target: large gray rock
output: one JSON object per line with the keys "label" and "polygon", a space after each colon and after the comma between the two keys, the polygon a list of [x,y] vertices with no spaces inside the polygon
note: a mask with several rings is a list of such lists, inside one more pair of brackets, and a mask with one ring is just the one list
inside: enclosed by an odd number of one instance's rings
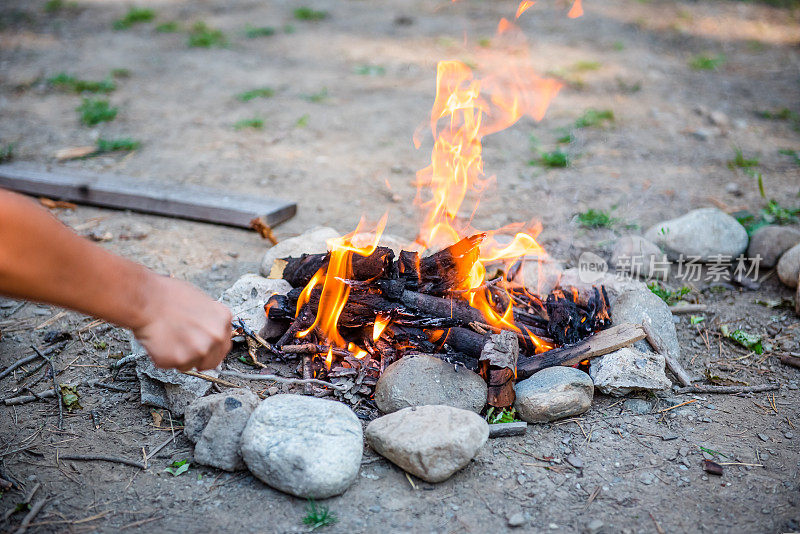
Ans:
{"label": "large gray rock", "polygon": [[267,250],[260,266],[260,273],[265,276],[269,276],[275,259],[290,257],[298,257],[304,254],[311,254],[324,253],[328,251],[327,240],[338,237],[342,235],[332,228],[326,227],[316,227],[298,236],[281,241]]}
{"label": "large gray rock", "polygon": [[590,408],[594,390],[593,382],[587,374],[577,369],[569,367],[549,367],[541,370],[515,385],[516,399],[514,407],[522,420],[532,423],[539,423],[552,421],[581,414],[585,412]]}
{"label": "large gray rock", "polygon": [[197,399],[187,407],[184,418],[184,432],[189,440],[195,443],[194,459],[197,463],[229,471],[241,470],[245,468],[240,452],[241,436],[251,414],[259,402],[258,396],[246,389],[237,389],[223,393],[215,394]]}
{"label": "large gray rock", "polygon": [[591,360],[590,369],[590,374],[596,388],[603,393],[614,396],[622,396],[634,391],[662,391],[668,389],[672,384],[665,374],[665,357],[659,354],[644,352],[630,348],[624,348],[619,350]]}
{"label": "large gray rock", "polygon": [[445,480],[467,465],[487,440],[489,433],[489,426],[483,418],[473,412],[442,405],[430,405],[404,409],[374,420],[366,428],[365,435],[368,443],[374,450],[404,470],[426,481],[434,483]]}
{"label": "large gray rock", "polygon": [[279,394],[263,400],[252,414],[242,434],[241,451],[245,464],[254,475],[268,485],[281,491],[303,498],[321,499],[341,494],[350,486],[357,477],[363,452],[363,435],[361,425],[355,414],[345,405],[335,401],[297,395]]}
{"label": "large gray rock", "polygon": [[[648,319],[652,330],[664,343],[666,349],[670,355],[679,361],[680,349],[672,313],[664,301],[647,288],[633,291],[627,291],[621,294],[614,303],[611,310],[611,316],[614,324],[628,323],[641,324]],[[650,350],[650,346],[646,340],[642,340],[635,343],[634,347],[645,352]]]}
{"label": "large gray rock", "polygon": [[760,266],[770,268],[776,265],[782,254],[791,248],[800,243],[800,230],[791,227],[771,225],[760,228],[751,236],[747,254],[748,258],[754,258],[757,256],[761,256]]}
{"label": "large gray rock", "polygon": [[249,273],[242,276],[229,288],[224,291],[218,300],[229,308],[235,320],[241,318],[254,332],[261,332],[264,337],[269,338],[280,334],[285,329],[285,325],[267,325],[267,318],[264,307],[269,297],[275,294],[287,294],[292,288],[290,284],[282,279],[268,279],[256,274]]}
{"label": "large gray rock", "polygon": [[670,267],[667,263],[667,256],[654,244],[643,237],[631,235],[620,238],[614,246],[612,254],[611,263],[617,272],[634,276],[641,276],[647,278],[656,278],[667,279]]}
{"label": "large gray rock", "polygon": [[719,255],[735,258],[744,253],[748,245],[748,236],[746,230],[736,219],[716,208],[705,208],[695,210],[675,219],[664,221],[653,226],[643,236],[663,249],[671,260],[678,260],[681,255],[685,258],[697,257],[701,261],[708,261]]}
{"label": "large gray rock", "polygon": [[466,368],[447,363],[433,356],[420,354],[407,356],[387,367],[376,384],[374,396],[377,407],[384,413],[390,413],[407,407],[429,405],[446,405],[479,413],[486,402],[488,387],[480,376]]}
{"label": "large gray rock", "polygon": [[789,287],[797,287],[798,283],[798,278],[800,271],[800,243],[787,251],[781,256],[777,266],[777,270],[780,280]]}

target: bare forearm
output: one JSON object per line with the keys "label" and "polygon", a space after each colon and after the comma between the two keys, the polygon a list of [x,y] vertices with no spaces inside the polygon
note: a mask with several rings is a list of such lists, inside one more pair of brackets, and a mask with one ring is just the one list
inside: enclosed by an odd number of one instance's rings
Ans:
{"label": "bare forearm", "polygon": [[73,309],[130,328],[137,328],[145,322],[145,289],[156,275],[139,265],[114,255],[75,234],[46,211],[28,199],[0,189],[0,294],[20,298],[45,302]]}

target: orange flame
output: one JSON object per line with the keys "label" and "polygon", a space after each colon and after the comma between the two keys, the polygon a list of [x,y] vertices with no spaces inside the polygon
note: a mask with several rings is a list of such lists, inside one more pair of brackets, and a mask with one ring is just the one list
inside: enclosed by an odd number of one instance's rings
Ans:
{"label": "orange flame", "polygon": [[[364,221],[363,217],[354,231],[344,236],[329,240],[328,245],[331,251],[330,259],[324,274],[324,279],[318,307],[314,323],[307,329],[297,334],[298,337],[305,337],[317,328],[319,333],[333,345],[344,348],[347,344],[337,329],[337,323],[349,295],[350,287],[344,280],[352,278],[352,253],[367,256],[376,249],[386,223],[388,213],[384,215],[373,232],[371,241],[361,247],[353,245],[353,238],[363,232]],[[305,303],[314,287],[323,277],[320,269],[301,293],[301,298],[305,294]],[[329,359],[332,359],[332,352],[329,351]],[[298,314],[300,307],[300,300],[298,300]]]}
{"label": "orange flame", "polygon": [[523,0],[519,5],[516,12],[515,18],[518,19],[526,11],[535,4],[535,1],[527,0]]}
{"label": "orange flame", "polygon": [[577,18],[583,16],[582,0],[575,0],[570,10],[567,15],[570,18]]}
{"label": "orange flame", "polygon": [[372,337],[373,341],[377,341],[377,340],[388,325],[391,319],[387,316],[377,315],[374,324]]}

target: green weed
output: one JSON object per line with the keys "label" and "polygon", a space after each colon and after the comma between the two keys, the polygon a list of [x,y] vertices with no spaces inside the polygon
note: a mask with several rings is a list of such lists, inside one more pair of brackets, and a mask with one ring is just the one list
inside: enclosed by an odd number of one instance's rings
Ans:
{"label": "green weed", "polygon": [[201,48],[222,47],[227,46],[227,39],[223,32],[220,30],[209,27],[205,22],[199,21],[193,25],[189,33],[188,40],[188,46]]}
{"label": "green weed", "polygon": [[110,77],[100,81],[81,80],[64,72],[62,72],[52,77],[47,79],[46,83],[51,87],[62,90],[78,93],[103,93],[107,94],[114,91],[117,88],[115,83]]}
{"label": "green weed", "polygon": [[148,8],[131,7],[124,17],[115,21],[112,26],[116,30],[121,30],[128,29],[136,24],[150,22],[155,19],[155,11]]}
{"label": "green weed", "polygon": [[250,39],[256,38],[273,36],[276,32],[275,28],[271,27],[255,27],[247,26],[245,30],[245,36]]}
{"label": "green weed", "polygon": [[549,152],[542,152],[539,157],[529,161],[529,165],[540,165],[549,168],[564,168],[569,166],[571,162],[569,155],[560,149]]}
{"label": "green weed", "polygon": [[305,114],[299,118],[295,123],[295,126],[301,128],[308,126],[310,118],[309,114]]}
{"label": "green weed", "polygon": [[585,72],[599,70],[602,65],[600,62],[594,61],[590,61],[582,60],[584,61],[579,61],[573,64],[570,69],[574,72]]}
{"label": "green weed", "polygon": [[495,407],[490,407],[487,412],[485,417],[486,421],[490,424],[508,423],[520,421],[516,416],[516,412],[514,408],[506,408],[495,411]]}
{"label": "green weed", "polygon": [[165,472],[170,473],[174,477],[178,476],[182,474],[188,470],[191,464],[185,459],[175,461],[168,467],[164,469]]}
{"label": "green weed", "polygon": [[116,68],[111,70],[111,77],[119,79],[129,78],[131,74],[130,70],[126,68]]}
{"label": "green weed", "polygon": [[576,128],[584,128],[604,126],[604,125],[615,121],[615,117],[613,111],[608,109],[600,110],[592,108],[589,108],[576,120],[575,125]]}
{"label": "green weed", "polygon": [[93,126],[102,122],[106,122],[114,120],[118,112],[118,108],[111,106],[108,100],[95,99],[91,98],[83,98],[81,105],[75,109],[79,114],[81,122],[85,125],[89,126]]}
{"label": "green weed", "polygon": [[779,149],[779,154],[790,156],[791,156],[796,164],[800,165],[800,151],[788,149]]}
{"label": "green weed", "polygon": [[5,163],[13,160],[14,156],[14,143],[7,143],[9,144],[0,145],[0,163]]}
{"label": "green weed", "polygon": [[66,9],[75,10],[78,6],[77,2],[72,1],[66,2],[63,0],[48,0],[44,5],[44,11],[47,13],[56,13],[62,10]]}
{"label": "green weed", "polygon": [[97,142],[97,150],[94,154],[100,154],[118,151],[133,151],[138,149],[141,144],[140,142],[130,138],[120,138],[108,139],[100,138]]}
{"label": "green weed", "polygon": [[244,119],[237,121],[234,125],[234,129],[239,130],[247,128],[258,129],[263,129],[264,125],[264,119],[257,117],[252,118]]}
{"label": "green weed", "polygon": [[327,100],[329,96],[327,88],[322,88],[321,90],[315,93],[303,95],[303,98],[309,102],[316,103],[321,103]]}
{"label": "green weed", "polygon": [[176,21],[167,21],[156,26],[155,28],[156,32],[163,33],[176,33],[180,31],[180,24]]}
{"label": "green weed", "polygon": [[311,499],[309,499],[306,509],[306,515],[303,519],[303,524],[310,526],[312,531],[325,526],[329,526],[335,524],[338,520],[335,514],[329,510],[328,506],[318,505]]}
{"label": "green weed", "polygon": [[713,56],[705,54],[700,54],[693,57],[689,60],[689,66],[694,70],[715,70],[723,65],[726,61],[725,55],[719,54]]}
{"label": "green weed", "polygon": [[589,210],[577,214],[578,223],[585,228],[611,228],[620,221],[612,216],[610,211],[598,210],[591,208]]}
{"label": "green weed", "polygon": [[679,301],[684,299],[682,298],[691,292],[691,288],[684,286],[675,291],[672,291],[668,289],[662,284],[658,282],[653,282],[648,284],[648,288],[656,295],[663,300],[669,305],[672,305]]}
{"label": "green weed", "polygon": [[315,10],[309,7],[304,7],[296,8],[293,12],[294,18],[298,20],[309,21],[319,21],[327,18],[329,14],[325,11]]}
{"label": "green weed", "polygon": [[728,167],[732,170],[736,168],[750,168],[758,166],[760,162],[757,158],[746,158],[744,155],[742,150],[736,147],[734,158],[728,161]]}
{"label": "green weed", "polygon": [[273,97],[275,93],[274,89],[267,87],[260,88],[254,89],[237,94],[235,98],[241,102],[247,102],[257,98],[268,98]]}
{"label": "green weed", "polygon": [[386,71],[385,67],[378,65],[373,65],[366,64],[355,67],[354,72],[359,75],[375,77],[382,76],[386,75]]}
{"label": "green weed", "polygon": [[491,45],[491,40],[490,38],[482,37],[484,38],[479,38],[477,42],[480,47],[485,48],[489,48]]}

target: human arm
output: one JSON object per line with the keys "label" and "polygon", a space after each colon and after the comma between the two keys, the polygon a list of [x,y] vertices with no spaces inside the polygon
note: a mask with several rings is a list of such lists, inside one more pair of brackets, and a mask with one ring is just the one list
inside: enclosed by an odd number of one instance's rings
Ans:
{"label": "human arm", "polygon": [[115,255],[75,234],[49,213],[25,197],[0,189],[0,293],[11,297],[44,302],[68,308],[100,318],[131,330],[158,366],[186,370],[196,367],[200,369],[214,368],[230,349],[230,311],[188,283],[159,275],[138,264]]}

